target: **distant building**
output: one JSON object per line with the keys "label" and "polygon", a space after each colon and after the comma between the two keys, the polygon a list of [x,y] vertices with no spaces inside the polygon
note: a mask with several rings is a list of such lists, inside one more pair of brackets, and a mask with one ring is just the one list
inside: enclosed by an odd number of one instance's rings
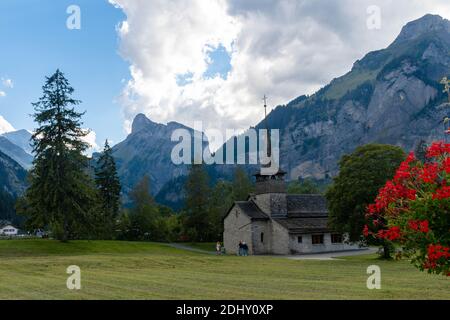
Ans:
{"label": "distant building", "polygon": [[[325,198],[321,195],[300,194],[288,195],[286,191],[286,184],[284,178],[286,172],[280,170],[272,175],[262,174],[262,170],[256,174],[255,193],[248,196],[247,201],[239,201],[234,203],[227,213],[224,219],[224,246],[227,253],[238,253],[240,240],[248,244],[249,254],[279,254],[283,255],[294,254],[330,252],[358,249],[358,246],[346,243],[346,236],[335,232],[328,225],[328,212]],[[270,168],[272,163],[279,163],[278,159],[273,158],[270,134],[267,122],[266,106],[266,96],[264,96],[264,102],[266,125],[266,129],[269,134],[267,141],[267,155],[271,160],[263,167]]]}
{"label": "distant building", "polygon": [[7,222],[0,222],[0,236],[15,236],[18,234],[19,230],[18,228],[14,227],[11,223]]}
{"label": "distant building", "polygon": [[248,244],[250,254],[290,254],[313,253],[341,251],[358,249],[358,246],[345,243],[345,236],[334,232],[328,226],[328,213],[325,198],[321,195],[312,195],[306,194],[290,195],[286,194],[286,187],[284,179],[285,172],[281,171],[274,175],[266,175],[256,174],[255,193],[249,195],[247,201],[237,201],[230,209],[224,219],[224,246],[227,253],[237,253],[240,240]]}

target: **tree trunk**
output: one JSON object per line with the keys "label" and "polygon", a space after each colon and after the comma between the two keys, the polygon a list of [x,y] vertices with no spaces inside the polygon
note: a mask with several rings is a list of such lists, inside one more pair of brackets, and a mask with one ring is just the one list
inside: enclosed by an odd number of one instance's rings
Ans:
{"label": "tree trunk", "polygon": [[390,247],[388,243],[383,243],[383,258],[386,259],[391,259],[391,252]]}

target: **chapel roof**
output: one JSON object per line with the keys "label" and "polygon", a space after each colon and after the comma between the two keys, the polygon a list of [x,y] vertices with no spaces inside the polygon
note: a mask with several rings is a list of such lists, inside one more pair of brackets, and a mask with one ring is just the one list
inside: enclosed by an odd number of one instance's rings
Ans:
{"label": "chapel roof", "polygon": [[311,217],[327,217],[328,213],[326,201],[325,197],[319,194],[295,194],[291,195],[287,195],[287,209],[289,217],[304,217],[302,218]]}
{"label": "chapel roof", "polygon": [[324,217],[325,218],[274,218],[273,220],[277,222],[287,229],[291,233],[303,234],[310,233],[322,233],[330,231],[327,225],[328,218]]}
{"label": "chapel roof", "polygon": [[235,204],[236,205],[248,216],[252,219],[261,219],[265,220],[270,218],[269,217],[261,211],[258,207],[254,202],[250,200],[251,201],[236,201]]}

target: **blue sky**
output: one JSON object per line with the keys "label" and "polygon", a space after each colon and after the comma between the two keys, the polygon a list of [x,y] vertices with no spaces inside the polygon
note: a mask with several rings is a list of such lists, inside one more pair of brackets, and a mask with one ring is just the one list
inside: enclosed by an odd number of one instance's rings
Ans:
{"label": "blue sky", "polygon": [[[40,97],[44,78],[60,67],[75,89],[75,96],[83,102],[78,109],[87,111],[84,117],[84,125],[94,130],[97,135],[97,141],[101,146],[106,137],[116,142],[124,138],[123,122],[120,106],[116,101],[124,85],[123,80],[129,80],[128,64],[118,54],[118,39],[115,26],[126,17],[120,9],[115,8],[106,1],[92,0],[80,0],[74,1],[56,0],[1,0],[0,5],[0,37],[3,43],[0,52],[0,78],[13,80],[13,88],[1,88],[7,95],[0,98],[0,114],[17,129],[25,128],[31,130],[35,127],[30,116],[33,111],[31,104]],[[67,7],[72,4],[80,5],[81,11],[81,30],[68,30],[65,22],[70,15],[66,13]]]}
{"label": "blue sky", "polygon": [[[12,80],[13,88],[0,87],[7,94],[0,98],[0,114],[17,129],[33,129],[34,125],[30,114],[34,112],[31,103],[40,97],[44,78],[60,67],[75,89],[75,97],[83,101],[79,107],[79,111],[86,111],[83,125],[95,131],[99,146],[107,138],[116,143],[124,139],[126,135],[122,110],[118,98],[130,77],[129,64],[119,54],[119,41],[116,26],[126,18],[121,9],[116,8],[105,0],[1,0],[0,5],[0,34],[3,44],[0,54],[0,78]],[[210,65],[204,77],[212,77],[218,74],[225,78],[231,67],[229,63],[230,58],[223,46],[209,53]],[[78,5],[81,10],[81,30],[69,30],[66,26],[66,21],[70,15],[66,11],[70,5]],[[189,74],[179,76],[180,84],[189,82]]]}

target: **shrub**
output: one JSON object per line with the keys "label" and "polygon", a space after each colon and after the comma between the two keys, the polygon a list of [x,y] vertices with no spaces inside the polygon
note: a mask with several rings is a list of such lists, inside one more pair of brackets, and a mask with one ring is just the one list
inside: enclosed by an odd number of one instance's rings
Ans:
{"label": "shrub", "polygon": [[366,223],[362,234],[368,239],[384,239],[400,246],[402,250],[398,253],[398,257],[403,256],[411,258],[413,263],[421,270],[426,270],[430,273],[450,275],[450,149],[450,145],[443,142],[434,142],[427,150],[425,162],[421,162],[411,153],[405,161],[399,166],[393,179],[388,181],[379,191],[374,203],[367,206]]}

